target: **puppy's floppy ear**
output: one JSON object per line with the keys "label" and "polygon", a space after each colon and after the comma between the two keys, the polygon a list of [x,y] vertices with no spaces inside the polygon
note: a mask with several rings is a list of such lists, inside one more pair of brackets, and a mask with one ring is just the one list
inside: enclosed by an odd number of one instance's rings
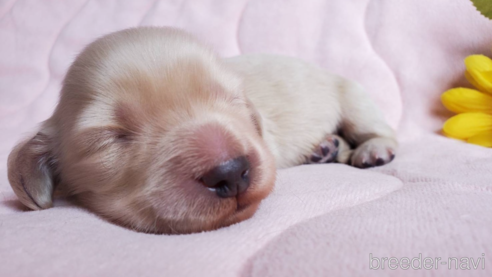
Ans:
{"label": "puppy's floppy ear", "polygon": [[246,104],[248,108],[250,111],[252,120],[260,136],[263,136],[263,127],[262,118],[260,114],[252,102],[246,97]]}
{"label": "puppy's floppy ear", "polygon": [[14,191],[22,203],[31,209],[36,210],[48,208],[52,206],[52,199],[54,187],[53,180],[53,170],[52,144],[51,139],[41,131],[37,133],[34,137],[18,144],[11,152],[8,159],[8,179]]}

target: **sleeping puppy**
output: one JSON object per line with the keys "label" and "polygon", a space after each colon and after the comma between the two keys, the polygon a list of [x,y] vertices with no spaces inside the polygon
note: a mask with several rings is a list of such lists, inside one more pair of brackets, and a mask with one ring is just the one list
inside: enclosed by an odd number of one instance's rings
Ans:
{"label": "sleeping puppy", "polygon": [[84,49],[70,68],[64,81],[59,103],[52,117],[43,123],[37,134],[16,146],[8,158],[9,180],[20,201],[33,210],[51,208],[54,191],[70,196],[96,213],[112,221],[139,231],[155,233],[187,233],[211,230],[247,219],[253,215],[262,199],[268,195],[274,186],[276,169],[308,163],[322,163],[336,161],[359,167],[380,166],[392,160],[397,146],[393,130],[385,123],[375,106],[357,84],[330,74],[322,69],[291,58],[275,56],[253,55],[222,59],[189,35],[179,30],[167,28],[136,28],[113,33],[97,40]]}

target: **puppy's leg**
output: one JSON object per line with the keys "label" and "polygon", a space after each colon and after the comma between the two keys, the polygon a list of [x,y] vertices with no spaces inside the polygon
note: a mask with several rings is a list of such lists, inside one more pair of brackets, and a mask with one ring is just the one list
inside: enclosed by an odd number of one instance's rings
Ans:
{"label": "puppy's leg", "polygon": [[347,81],[342,84],[341,90],[342,90],[340,98],[342,110],[341,134],[348,142],[356,147],[351,157],[350,163],[354,166],[364,168],[383,165],[391,161],[395,156],[397,147],[397,143],[394,131],[385,121],[376,106],[358,84]]}
{"label": "puppy's leg", "polygon": [[342,163],[346,163],[349,161],[352,150],[350,148],[349,144],[342,138],[336,135],[328,134],[321,143],[314,148],[313,152],[307,159],[307,163],[311,164],[337,162]]}

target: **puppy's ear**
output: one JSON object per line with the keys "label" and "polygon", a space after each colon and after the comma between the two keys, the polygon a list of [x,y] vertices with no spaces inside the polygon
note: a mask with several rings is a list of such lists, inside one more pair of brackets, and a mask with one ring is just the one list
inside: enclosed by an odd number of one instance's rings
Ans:
{"label": "puppy's ear", "polygon": [[36,210],[48,208],[52,206],[52,198],[54,189],[52,167],[53,167],[52,146],[51,140],[46,134],[39,132],[32,138],[18,144],[11,152],[8,159],[8,179],[14,191],[22,203],[31,209]]}
{"label": "puppy's ear", "polygon": [[246,104],[248,108],[250,111],[252,120],[260,136],[263,136],[263,126],[261,114],[258,111],[252,102],[246,97]]}

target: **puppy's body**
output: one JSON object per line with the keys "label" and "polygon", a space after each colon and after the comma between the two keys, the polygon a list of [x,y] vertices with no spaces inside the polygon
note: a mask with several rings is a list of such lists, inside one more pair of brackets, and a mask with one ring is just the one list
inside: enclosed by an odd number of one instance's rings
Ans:
{"label": "puppy's body", "polygon": [[289,167],[303,163],[316,145],[320,143],[323,137],[327,134],[336,132],[337,126],[341,119],[341,111],[339,95],[340,86],[344,84],[338,78],[328,74],[322,70],[292,58],[278,56],[260,55],[246,55],[227,59],[226,63],[244,78],[244,92],[254,105],[262,117],[263,137],[274,157],[278,168]]}
{"label": "puppy's body", "polygon": [[[380,165],[390,161],[396,148],[393,132],[381,118],[374,106],[355,84],[329,74],[320,68],[289,58],[263,55],[243,56],[221,60],[211,51],[183,32],[165,28],[142,28],[127,30],[108,35],[92,43],[79,55],[66,76],[59,103],[52,117],[44,123],[37,134],[17,146],[9,157],[9,181],[22,203],[33,209],[50,208],[55,187],[66,194],[75,196],[81,203],[106,218],[141,231],[161,233],[184,233],[215,229],[249,218],[273,187],[276,167],[281,168],[301,164],[308,160],[318,162],[336,159],[360,167]],[[352,154],[348,142],[356,147]],[[334,135],[338,131],[344,139]]]}
{"label": "puppy's body", "polygon": [[[274,156],[278,168],[290,167],[304,163],[313,150],[329,134],[343,133],[348,143],[357,146],[365,142],[369,143],[364,146],[368,151],[359,151],[352,159],[352,164],[360,167],[374,165],[379,157],[387,163],[391,158],[392,152],[397,149],[393,130],[385,123],[379,111],[359,85],[353,82],[331,74],[316,66],[289,57],[266,55],[243,55],[224,60],[228,65],[244,79],[243,88],[246,95],[253,103],[261,116],[263,129],[263,138]],[[345,162],[350,162],[346,157],[338,161]],[[379,138],[375,141],[369,142],[373,138]]]}

